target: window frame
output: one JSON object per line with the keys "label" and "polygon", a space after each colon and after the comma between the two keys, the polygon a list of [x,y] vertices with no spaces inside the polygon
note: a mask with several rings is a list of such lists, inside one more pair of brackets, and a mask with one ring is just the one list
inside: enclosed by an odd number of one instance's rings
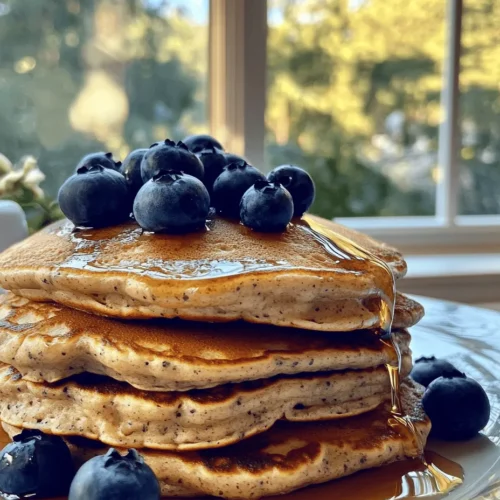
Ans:
{"label": "window frame", "polygon": [[[210,98],[209,107],[210,124],[212,133],[223,140],[235,153],[244,155],[257,165],[264,165],[267,55],[267,0],[210,0],[209,73]],[[459,102],[460,94],[459,86],[463,0],[447,0],[447,36],[445,64],[441,97],[444,119],[440,127],[438,157],[440,168],[439,180],[436,186],[436,215],[427,217],[362,217],[336,218],[340,222],[397,246],[408,252],[430,252],[443,251],[450,248],[471,251],[482,251],[487,246],[500,245],[500,215],[463,216],[458,214],[460,122]]]}

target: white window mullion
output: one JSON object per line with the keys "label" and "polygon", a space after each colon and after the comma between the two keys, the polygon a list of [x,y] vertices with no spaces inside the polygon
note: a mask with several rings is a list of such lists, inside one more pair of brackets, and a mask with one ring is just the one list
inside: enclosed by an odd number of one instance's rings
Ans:
{"label": "white window mullion", "polygon": [[448,39],[446,49],[443,90],[441,94],[441,104],[444,116],[439,131],[439,181],[437,187],[436,212],[437,218],[443,221],[447,227],[455,225],[455,219],[458,213],[458,204],[460,184],[459,152],[460,146],[459,84],[461,32],[463,0],[448,0],[448,12],[447,17]]}
{"label": "white window mullion", "polygon": [[228,151],[243,155],[258,168],[262,168],[264,160],[265,110],[266,100],[267,12],[267,0],[210,0],[209,85],[209,107],[211,131],[213,135],[220,139]]}

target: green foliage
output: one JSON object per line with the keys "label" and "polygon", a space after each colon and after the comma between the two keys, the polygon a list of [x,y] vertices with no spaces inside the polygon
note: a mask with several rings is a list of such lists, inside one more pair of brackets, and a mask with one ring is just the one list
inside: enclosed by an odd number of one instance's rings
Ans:
{"label": "green foliage", "polygon": [[[319,193],[313,210],[325,216],[423,215],[434,214],[440,103],[446,34],[445,3],[441,0],[269,0],[270,8],[281,15],[270,26],[268,44],[268,94],[266,118],[268,167],[291,162],[309,169],[315,179]],[[145,146],[168,136],[174,139],[207,129],[206,106],[208,62],[207,27],[172,9],[169,1],[115,0],[4,0],[0,23],[0,150],[11,159],[33,154],[47,178],[42,185],[48,197],[55,197],[59,186],[72,171],[79,158],[90,151],[109,150],[122,159],[132,149]],[[500,213],[500,54],[500,3],[493,0],[467,2],[463,21],[461,90],[462,130],[460,206],[462,213]],[[33,200],[29,191],[14,194],[24,204],[35,228],[58,216],[52,204]]]}
{"label": "green foliage", "polygon": [[[268,153],[271,165],[290,162],[290,151],[301,151],[293,159],[313,172],[318,186],[318,199],[314,209],[326,216],[425,215],[434,214],[439,124],[441,120],[440,103],[446,39],[446,2],[438,0],[369,0],[359,1],[337,0],[270,0],[271,9],[282,17],[270,27],[268,44],[269,86],[267,115]],[[460,150],[461,158],[461,213],[500,213],[500,164],[500,42],[500,3],[490,0],[467,2],[464,14],[461,84],[461,102],[464,149]]]}
{"label": "green foliage", "polygon": [[206,49],[207,27],[195,25],[180,14],[164,15],[168,2],[155,2],[145,8],[143,0],[114,1],[110,0],[10,0],[2,3],[4,10],[0,18],[0,149],[8,158],[18,158],[28,153],[37,158],[47,178],[43,186],[50,197],[55,197],[59,186],[72,172],[78,160],[90,151],[113,151],[116,157],[123,158],[130,150],[148,145],[167,136],[178,139],[189,132],[205,128],[205,94],[203,81],[207,74]]}

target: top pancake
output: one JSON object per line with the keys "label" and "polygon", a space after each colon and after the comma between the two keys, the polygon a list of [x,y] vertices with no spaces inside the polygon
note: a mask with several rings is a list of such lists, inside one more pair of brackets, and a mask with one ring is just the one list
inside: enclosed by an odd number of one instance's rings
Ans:
{"label": "top pancake", "polygon": [[285,232],[276,234],[256,233],[240,224],[216,217],[209,222],[206,230],[186,235],[161,235],[146,233],[134,223],[97,230],[74,231],[73,225],[67,221],[58,222],[6,251],[0,257],[0,286],[33,300],[51,300],[89,312],[124,318],[176,317],[202,321],[228,321],[242,319],[251,322],[326,331],[348,331],[366,328],[388,327],[394,299],[394,276],[401,277],[406,268],[403,258],[398,252],[361,234],[320,218],[308,216],[291,224]]}

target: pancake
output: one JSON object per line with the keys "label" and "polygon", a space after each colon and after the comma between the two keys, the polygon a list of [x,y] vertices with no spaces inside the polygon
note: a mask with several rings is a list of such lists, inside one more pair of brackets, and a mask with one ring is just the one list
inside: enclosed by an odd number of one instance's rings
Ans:
{"label": "pancake", "polygon": [[[258,327],[247,323],[207,324],[162,320],[142,322],[112,320],[87,314],[58,305],[32,302],[8,293],[0,298],[0,362],[14,366],[27,380],[35,382],[54,382],[84,371],[109,376],[117,380],[124,381],[140,389],[152,391],[170,391],[212,387],[230,382],[239,382],[287,374],[369,368],[397,361],[394,350],[371,331],[329,334],[262,325]],[[398,330],[395,337],[402,353],[409,354],[410,335],[404,330]]]}
{"label": "pancake", "polygon": [[407,296],[402,293],[398,292],[396,298],[394,313],[393,328],[408,328],[417,324],[423,317],[425,313],[423,306],[413,299]]}
{"label": "pancake", "polygon": [[164,235],[147,233],[134,223],[104,229],[75,231],[70,221],[60,221],[7,250],[0,257],[0,286],[32,300],[45,301],[50,300],[92,313],[122,318],[178,318],[201,321],[230,321],[237,320],[322,331],[350,331],[369,328],[389,328],[394,299],[394,278],[404,274],[406,266],[400,252],[327,220],[308,216],[295,222],[283,233],[257,233],[238,223],[214,216],[205,230],[187,235]]}
{"label": "pancake", "polygon": [[[344,419],[305,423],[280,421],[268,431],[228,447],[201,451],[177,452],[140,450],[146,461],[152,468],[160,482],[162,494],[166,496],[196,496],[211,495],[220,497],[246,499],[287,493],[305,486],[324,482],[351,474],[360,470],[379,466],[421,454],[430,429],[430,422],[424,414],[420,404],[422,392],[413,385],[403,385],[403,406],[410,417],[419,439],[415,440],[411,434],[389,424],[389,405],[359,416]],[[93,456],[105,453],[106,449],[98,442],[69,437],[68,442],[76,462],[81,463]],[[10,436],[18,434],[20,429],[4,424],[5,429]]]}
{"label": "pancake", "polygon": [[[137,390],[128,385],[102,376],[82,374],[54,384],[28,382],[13,368],[3,364],[0,368],[0,419],[12,425],[27,427],[58,435],[76,435],[98,440],[112,446],[187,450],[225,446],[266,430],[281,418],[293,421],[310,421],[335,418],[345,418],[372,410],[390,398],[390,383],[385,365],[374,369],[353,370],[274,378],[236,384],[229,384],[210,389],[181,392],[150,392]],[[411,358],[408,354],[403,360],[402,373],[405,377],[411,370]]]}

